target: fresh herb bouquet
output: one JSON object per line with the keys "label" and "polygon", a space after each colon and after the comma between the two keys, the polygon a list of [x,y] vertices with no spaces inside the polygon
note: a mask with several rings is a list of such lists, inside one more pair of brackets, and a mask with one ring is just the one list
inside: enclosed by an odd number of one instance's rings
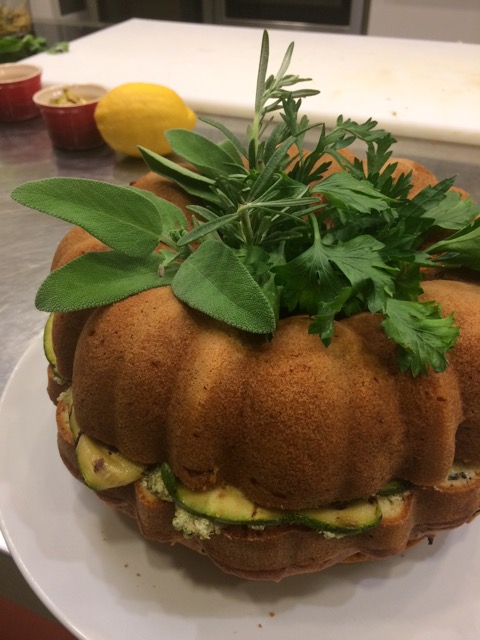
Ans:
{"label": "fresh herb bouquet", "polygon": [[[11,196],[22,204],[76,224],[106,244],[112,250],[82,255],[49,275],[39,289],[36,301],[38,309],[52,312],[80,310],[109,304],[153,287],[171,286],[174,295],[186,304],[234,327],[271,338],[281,317],[291,314],[306,314],[312,318],[308,330],[328,346],[333,337],[335,320],[365,311],[383,316],[382,328],[397,345],[400,368],[413,374],[445,370],[448,351],[453,347],[460,331],[452,315],[444,318],[437,303],[421,300],[423,271],[430,268],[480,268],[480,207],[451,189],[455,178],[448,178],[410,198],[411,175],[393,176],[397,164],[390,161],[394,138],[370,119],[361,124],[339,117],[332,131],[300,114],[302,99],[319,92],[296,86],[307,80],[288,73],[294,44],[289,45],[277,75],[267,75],[270,41],[264,32],[257,81],[254,115],[243,143],[221,123],[208,118],[201,119],[225,135],[219,145],[193,131],[171,130],[165,135],[174,151],[187,162],[191,169],[141,148],[147,168],[174,181],[201,204],[191,205],[193,224],[189,229],[183,212],[173,204],[141,189],[84,179],[55,178],[27,183],[16,188]],[[366,146],[366,160],[348,159],[340,151],[359,141]],[[314,148],[306,151],[306,133],[318,132]],[[445,238],[429,246],[428,238],[440,228]],[[324,176],[333,160],[343,171]]]}

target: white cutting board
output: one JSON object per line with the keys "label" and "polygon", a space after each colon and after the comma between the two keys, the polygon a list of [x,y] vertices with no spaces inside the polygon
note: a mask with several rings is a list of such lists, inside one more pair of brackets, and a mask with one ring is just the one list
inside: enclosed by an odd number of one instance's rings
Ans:
{"label": "white cutting board", "polygon": [[[294,40],[295,48],[290,72],[314,79],[306,84],[321,90],[321,95],[304,100],[302,110],[313,120],[332,125],[340,114],[360,122],[372,117],[395,135],[433,140],[480,145],[480,45],[445,42],[344,35],[271,29],[270,34],[270,71],[276,73],[288,44]],[[177,91],[196,112],[229,116],[251,117],[262,33],[262,29],[132,19],[71,42],[69,53],[56,55],[44,53],[29,58],[44,69],[43,84],[95,82],[110,88],[127,82],[138,81],[163,84]]]}

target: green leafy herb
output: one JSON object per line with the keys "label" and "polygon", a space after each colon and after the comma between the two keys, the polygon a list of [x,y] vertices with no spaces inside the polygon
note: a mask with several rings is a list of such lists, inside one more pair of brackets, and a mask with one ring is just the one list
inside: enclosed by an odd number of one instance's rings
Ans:
{"label": "green leafy herb", "polygon": [[474,269],[480,269],[480,220],[478,217],[472,224],[462,229],[447,239],[439,242],[430,247],[428,251],[431,254],[441,254],[436,257],[436,261],[440,264],[453,267],[464,266]]}
{"label": "green leafy herb", "polygon": [[410,369],[414,375],[421,373],[427,373],[427,365],[438,371],[444,370],[447,363],[446,352],[454,345],[459,333],[458,327],[454,326],[454,316],[442,317],[438,306],[431,302],[414,302],[392,299],[388,300],[385,312],[385,319],[382,324],[390,338],[402,347],[399,362],[403,371]]}
{"label": "green leafy herb", "polygon": [[[175,295],[191,307],[242,330],[265,335],[273,334],[279,318],[296,312],[311,315],[309,332],[317,335],[327,347],[333,339],[335,320],[361,312],[381,313],[386,334],[397,345],[400,368],[415,375],[446,369],[448,351],[454,346],[459,330],[453,315],[444,318],[436,302],[421,301],[423,271],[428,268],[457,267],[480,268],[480,234],[480,207],[451,190],[454,178],[448,178],[410,198],[411,174],[395,175],[397,165],[391,160],[394,138],[370,119],[360,124],[340,115],[332,131],[300,114],[302,100],[319,92],[309,86],[297,86],[310,80],[288,73],[293,51],[293,42],[288,48],[276,75],[268,75],[269,37],[263,33],[253,117],[243,141],[216,119],[202,119],[225,137],[217,144],[193,131],[172,130],[166,134],[172,148],[190,167],[140,147],[140,151],[149,169],[173,181],[191,195],[193,224],[188,228],[182,212],[169,202],[129,187],[118,187],[100,182],[62,178],[30,183],[17,188],[12,195],[19,202],[79,225],[104,242],[112,250],[82,256],[49,275],[39,291],[36,302],[40,309],[65,311],[107,304],[152,287],[170,285]],[[365,160],[343,153],[353,142],[365,145]],[[306,150],[306,133],[317,134],[312,150]],[[333,162],[340,164],[341,172],[328,173]],[[440,229],[445,238],[432,244]]]}
{"label": "green leafy herb", "polygon": [[[276,320],[272,307],[260,287],[232,249],[223,243],[215,240],[207,240],[181,265],[172,282],[172,288],[176,296],[190,306],[203,312],[217,319],[249,332],[268,334],[275,332]],[[217,269],[212,269],[212,264],[216,265]]]}
{"label": "green leafy herb", "polygon": [[69,51],[69,42],[67,41],[61,41],[56,43],[47,49],[47,53],[53,55],[65,53]]}
{"label": "green leafy herb", "polygon": [[160,286],[171,284],[173,276],[178,267],[171,265],[162,272],[162,255],[152,253],[145,257],[133,258],[114,251],[86,253],[51,273],[42,284],[37,293],[36,304],[41,311],[73,311],[112,303],[136,293]]}
{"label": "green leafy herb", "polygon": [[15,61],[20,59],[40,52],[46,50],[46,39],[42,37],[35,37],[30,34],[28,34],[21,37],[11,36],[5,36],[0,38],[0,62],[8,62]]}
{"label": "green leafy herb", "polygon": [[158,209],[159,203],[143,191],[85,179],[52,178],[23,184],[13,191],[12,197],[25,205],[80,226],[113,249],[121,251],[130,256],[144,256],[152,252],[158,244],[162,231],[162,223]]}
{"label": "green leafy herb", "polygon": [[5,36],[0,38],[0,62],[12,62],[17,61],[29,56],[45,51],[50,54],[66,53],[69,49],[69,42],[59,42],[50,47],[47,46],[47,40],[43,37],[36,37],[30,34],[19,37],[17,36]]}

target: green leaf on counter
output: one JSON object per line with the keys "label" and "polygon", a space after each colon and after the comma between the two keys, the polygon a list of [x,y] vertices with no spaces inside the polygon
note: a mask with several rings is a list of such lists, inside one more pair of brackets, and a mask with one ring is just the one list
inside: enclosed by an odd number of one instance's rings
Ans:
{"label": "green leaf on counter", "polygon": [[13,199],[27,207],[33,208],[81,227],[111,248],[133,257],[149,255],[157,245],[163,229],[159,210],[150,197],[139,190],[94,180],[75,178],[51,178],[43,180],[26,183],[16,188],[12,194]]}
{"label": "green leaf on counter", "polygon": [[162,270],[163,256],[154,253],[148,256],[135,258],[115,251],[103,251],[84,254],[50,273],[38,290],[36,298],[36,305],[39,310],[53,312],[66,312],[97,307],[113,303],[140,292],[153,288],[170,284],[174,274],[178,267],[177,263],[169,264]]}
{"label": "green leaf on counter", "polygon": [[52,47],[47,48],[47,53],[53,55],[65,53],[69,51],[69,46],[70,46],[68,41],[63,41],[55,43]]}
{"label": "green leaf on counter", "polygon": [[28,56],[44,51],[47,45],[45,37],[36,37],[30,34],[26,35],[21,37],[9,36],[0,37],[0,62],[13,62]]}
{"label": "green leaf on counter", "polygon": [[216,319],[248,332],[263,334],[273,333],[276,326],[275,314],[268,300],[249,272],[236,255],[234,251],[221,242],[214,240],[206,240],[180,267],[172,280],[172,290],[177,297],[190,306]]}

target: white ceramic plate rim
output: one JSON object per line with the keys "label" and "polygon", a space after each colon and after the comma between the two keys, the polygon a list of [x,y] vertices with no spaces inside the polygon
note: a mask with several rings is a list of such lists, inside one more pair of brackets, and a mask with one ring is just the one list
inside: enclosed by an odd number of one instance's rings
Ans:
{"label": "white ceramic plate rim", "polygon": [[45,393],[46,377],[41,337],[32,342],[10,379],[0,404],[0,525],[12,555],[29,584],[54,615],[81,640],[122,640],[160,638],[164,640],[218,640],[233,639],[290,640],[295,637],[320,637],[336,640],[354,637],[359,640],[477,640],[480,633],[480,546],[477,542],[480,522],[437,537],[433,545],[421,544],[403,557],[359,565],[337,567],[316,575],[292,577],[278,584],[247,582],[222,574],[206,559],[185,549],[154,545],[139,537],[134,523],[103,505],[93,493],[69,476],[58,457],[55,438],[54,411]]}

